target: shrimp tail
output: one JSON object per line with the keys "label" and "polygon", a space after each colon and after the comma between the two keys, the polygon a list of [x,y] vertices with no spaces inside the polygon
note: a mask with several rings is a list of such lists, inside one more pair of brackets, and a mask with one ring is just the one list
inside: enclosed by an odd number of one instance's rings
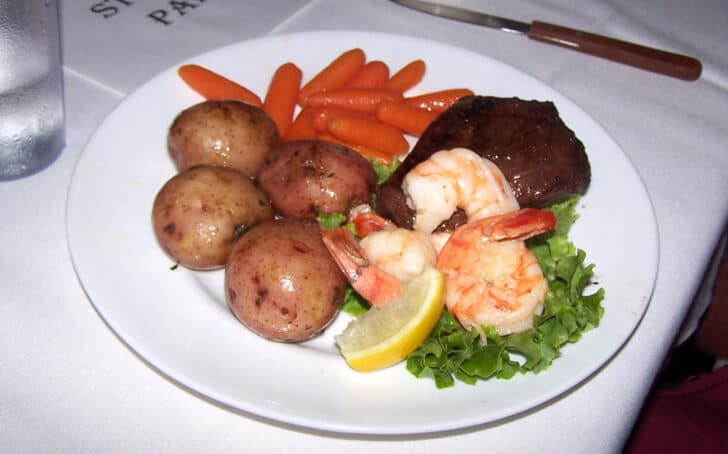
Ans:
{"label": "shrimp tail", "polygon": [[349,220],[354,226],[357,235],[361,238],[365,237],[371,233],[384,230],[395,227],[391,221],[376,214],[369,205],[363,204],[353,208],[349,214]]}
{"label": "shrimp tail", "polygon": [[492,241],[515,240],[524,240],[553,230],[556,226],[556,219],[553,211],[531,208],[525,208],[519,210],[474,221],[473,223],[488,240]]}
{"label": "shrimp tail", "polygon": [[369,262],[351,231],[344,227],[339,227],[332,229],[322,229],[321,233],[324,244],[343,273],[354,289],[374,306],[383,306],[394,300],[399,296],[401,289],[401,283],[397,279],[381,270]]}

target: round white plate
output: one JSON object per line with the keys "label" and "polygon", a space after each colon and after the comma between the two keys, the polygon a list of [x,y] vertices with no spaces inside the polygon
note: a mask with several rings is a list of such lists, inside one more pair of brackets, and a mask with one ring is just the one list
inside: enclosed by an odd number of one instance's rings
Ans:
{"label": "round white plate", "polygon": [[345,325],[349,317],[342,313],[321,337],[299,345],[268,342],[246,330],[228,311],[223,294],[223,272],[195,272],[180,268],[171,270],[172,262],[156,244],[149,215],[156,192],[176,172],[166,150],[166,130],[175,116],[183,109],[202,100],[178,78],[175,67],[165,70],[130,95],[108,116],[91,139],[77,164],[67,202],[67,235],[73,262],[83,287],[98,312],[124,342],[157,369],[188,388],[244,412],[295,425],[335,432],[383,434],[423,433],[466,427],[507,417],[547,402],[589,377],[618,351],[638,324],[648,304],[656,276],[658,250],[656,224],[650,200],[637,173],[617,144],[597,123],[567,99],[544,84],[508,66],[478,54],[434,42],[386,34],[334,31],[275,36],[235,44],[200,55],[185,62],[204,65],[248,86],[262,96],[276,67],[287,60],[298,64],[307,80],[346,48],[361,47],[370,59],[382,59],[394,71],[413,59],[424,58],[429,68],[416,93],[463,86],[481,94],[553,101],[567,124],[586,145],[593,171],[592,185],[579,206],[580,218],[570,234],[577,246],[587,251],[587,260],[596,264],[596,281],[606,290],[605,313],[600,327],[585,334],[578,343],[565,347],[562,354],[546,372],[518,376],[508,381],[492,380],[472,386],[459,383],[451,389],[437,390],[431,380],[413,378],[401,364],[375,373],[357,373],[348,367],[336,350],[332,339]]}

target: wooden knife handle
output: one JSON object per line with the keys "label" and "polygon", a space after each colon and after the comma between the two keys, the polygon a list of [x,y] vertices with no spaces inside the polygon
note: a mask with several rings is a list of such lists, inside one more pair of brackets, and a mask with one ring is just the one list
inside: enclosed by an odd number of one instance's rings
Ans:
{"label": "wooden knife handle", "polygon": [[528,34],[529,38],[567,48],[650,71],[686,80],[695,80],[699,78],[703,67],[699,60],[686,56],[615,39],[608,37],[538,21],[533,21]]}

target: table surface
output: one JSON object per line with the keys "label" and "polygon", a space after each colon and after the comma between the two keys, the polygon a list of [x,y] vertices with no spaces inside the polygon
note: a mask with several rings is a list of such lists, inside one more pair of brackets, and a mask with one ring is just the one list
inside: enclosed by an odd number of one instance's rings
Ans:
{"label": "table surface", "polygon": [[[701,79],[688,83],[528,40],[520,36],[423,15],[385,1],[328,0],[275,2],[208,2],[188,1],[197,6],[180,15],[163,2],[135,2],[141,14],[124,21],[110,18],[99,32],[94,25],[78,26],[81,17],[103,20],[98,5],[62,2],[67,130],[67,146],[49,168],[24,179],[0,183],[4,221],[0,226],[0,441],[4,452],[237,452],[251,450],[266,452],[470,452],[487,448],[497,452],[558,452],[567,444],[582,452],[618,452],[624,444],[664,356],[678,335],[728,217],[728,55],[723,51],[728,38],[728,10],[723,1],[682,2],[582,1],[448,2],[521,19],[537,19],[613,36],[695,56],[704,63]],[[326,29],[379,31],[431,38],[498,59],[540,79],[572,100],[605,128],[629,156],[648,189],[657,218],[660,244],[659,272],[652,300],[640,325],[616,356],[581,385],[534,411],[482,426],[452,432],[414,436],[361,436],[325,433],[287,426],[224,408],[171,382],[124,345],[98,315],[76,278],[66,244],[65,202],[74,166],[91,134],[121,99],[158,71],[214,46],[267,35]],[[138,32],[153,45],[167,46],[168,52],[140,53],[134,66],[116,37]],[[153,11],[168,9],[166,33],[143,32]],[[236,8],[234,32],[220,33],[212,18],[228,17],[224,8]],[[191,33],[205,34],[206,40],[196,40]],[[117,9],[132,7],[116,0]]]}

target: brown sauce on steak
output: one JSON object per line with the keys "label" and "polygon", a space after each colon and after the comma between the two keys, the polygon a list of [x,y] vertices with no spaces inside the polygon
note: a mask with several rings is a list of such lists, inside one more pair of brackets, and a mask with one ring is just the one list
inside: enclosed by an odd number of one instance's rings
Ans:
{"label": "brown sauce on steak", "polygon": [[[440,115],[429,127],[418,141],[414,148],[397,170],[377,191],[377,211],[402,227],[412,228],[415,213],[407,205],[401,186],[403,178],[411,169],[437,151],[459,147],[467,148],[492,161],[499,167],[510,184],[520,205],[524,207],[543,207],[576,194],[583,194],[589,185],[591,175],[589,162],[583,144],[562,121],[552,102],[527,101],[516,98],[501,98],[485,96],[466,96]],[[464,214],[460,212],[455,214],[446,227],[453,227],[464,222]]]}

